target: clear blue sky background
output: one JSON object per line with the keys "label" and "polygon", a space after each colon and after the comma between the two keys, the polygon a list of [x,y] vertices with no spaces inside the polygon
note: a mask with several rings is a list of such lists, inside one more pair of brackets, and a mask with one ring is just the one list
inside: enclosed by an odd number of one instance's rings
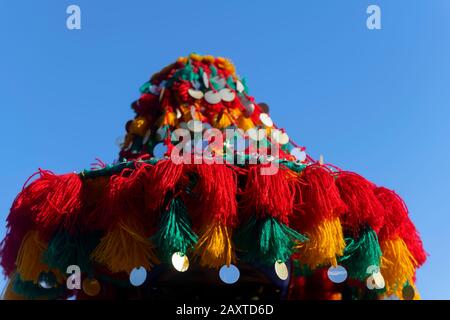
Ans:
{"label": "clear blue sky background", "polygon": [[[385,1],[380,0],[312,1],[110,1],[90,0],[50,1],[0,0],[0,134],[2,138],[0,164],[0,237],[4,236],[4,221],[13,200],[27,178],[40,166],[61,173],[87,168],[96,156],[111,163],[119,152],[114,140],[123,134],[125,121],[133,116],[129,103],[138,96],[138,88],[153,73],[180,56],[193,52],[227,56],[236,63],[239,74],[248,78],[251,94],[270,105],[272,118],[314,157],[324,154],[326,161],[360,173],[377,183],[394,189],[405,198],[430,256],[427,264],[418,272],[418,285],[424,299],[450,298],[450,172],[447,167],[450,162],[450,2],[445,0]],[[68,31],[65,25],[68,4],[78,4],[82,11],[82,31]],[[382,31],[371,31],[366,28],[366,9],[369,4],[378,4],[382,11]]]}

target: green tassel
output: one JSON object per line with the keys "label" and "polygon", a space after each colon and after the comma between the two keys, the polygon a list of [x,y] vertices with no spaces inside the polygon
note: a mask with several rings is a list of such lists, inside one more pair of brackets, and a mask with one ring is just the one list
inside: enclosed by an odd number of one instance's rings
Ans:
{"label": "green tassel", "polygon": [[53,236],[43,257],[44,262],[51,268],[59,269],[61,272],[66,273],[67,267],[70,265],[78,265],[83,273],[92,274],[93,268],[90,258],[91,253],[97,246],[100,240],[100,234],[96,233],[71,235],[65,231],[59,231]]}
{"label": "green tassel", "polygon": [[12,290],[17,294],[26,298],[31,299],[48,299],[52,300],[55,299],[62,298],[65,292],[65,287],[61,285],[53,288],[45,289],[36,284],[32,281],[25,281],[20,278],[20,275],[17,274],[13,280],[13,285]]}
{"label": "green tassel", "polygon": [[191,230],[191,224],[187,215],[187,208],[179,197],[173,199],[168,210],[163,213],[160,224],[160,230],[151,238],[158,247],[161,255],[168,261],[175,252],[181,252],[186,254],[188,250],[195,245],[198,240],[197,235]]}
{"label": "green tassel", "polygon": [[345,266],[347,270],[349,278],[364,280],[368,277],[367,270],[368,266],[380,266],[380,261],[382,253],[378,242],[378,238],[374,230],[367,226],[360,234],[358,239],[356,240],[352,238],[346,238],[346,247],[343,255],[338,262]]}
{"label": "green tassel", "polygon": [[273,264],[277,261],[287,261],[293,253],[296,242],[302,242],[307,241],[306,237],[278,221],[277,219],[270,217],[260,220],[252,217],[244,227],[237,233],[236,238],[237,248],[242,251],[243,259],[250,262],[260,262],[269,265]]}

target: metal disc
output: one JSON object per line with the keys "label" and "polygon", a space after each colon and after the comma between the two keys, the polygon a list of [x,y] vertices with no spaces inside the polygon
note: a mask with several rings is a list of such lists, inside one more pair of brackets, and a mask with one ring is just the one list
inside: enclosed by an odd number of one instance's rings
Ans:
{"label": "metal disc", "polygon": [[207,102],[211,104],[216,104],[220,102],[221,101],[221,97],[219,93],[220,92],[215,92],[211,90],[205,93],[204,97]]}
{"label": "metal disc", "polygon": [[145,281],[147,277],[147,271],[144,267],[140,266],[133,269],[130,273],[129,280],[132,285],[137,287],[142,285]]}
{"label": "metal disc", "polygon": [[220,96],[223,101],[230,102],[234,100],[235,98],[235,93],[229,89],[228,88],[224,88],[219,91]]}
{"label": "metal disc", "polygon": [[266,113],[261,113],[259,117],[261,122],[267,127],[271,127],[273,126],[273,122],[269,115]]}
{"label": "metal disc", "polygon": [[198,90],[195,90],[191,88],[187,90],[189,91],[188,92],[191,97],[195,99],[202,99],[204,95],[202,91]]}
{"label": "metal disc", "polygon": [[404,300],[413,300],[415,295],[415,291],[413,287],[409,285],[406,285],[402,290],[402,295]]}
{"label": "metal disc", "polygon": [[264,113],[269,113],[269,107],[266,103],[262,102],[263,103],[258,103],[258,105]]}
{"label": "metal disc", "polygon": [[306,158],[306,152],[301,150],[302,149],[295,147],[297,148],[293,148],[290,152],[291,155],[295,157],[298,161],[304,161]]}
{"label": "metal disc", "polygon": [[225,283],[230,284],[237,282],[240,276],[240,271],[235,265],[231,264],[228,266],[226,265],[222,266],[219,272],[219,276],[221,280]]}
{"label": "metal disc", "polygon": [[376,289],[383,289],[385,286],[385,282],[384,278],[380,272],[377,272],[372,274],[373,281]]}
{"label": "metal disc", "polygon": [[172,255],[172,264],[175,269],[180,272],[185,272],[189,267],[189,261],[188,257],[184,254],[180,252],[177,252]]}
{"label": "metal disc", "polygon": [[87,295],[92,296],[96,296],[99,294],[101,290],[101,286],[98,280],[94,279],[90,279],[86,278],[82,283],[82,286],[83,290]]}
{"label": "metal disc", "polygon": [[159,143],[155,145],[153,149],[153,155],[155,158],[162,159],[167,151],[167,147],[166,145],[162,143]]}
{"label": "metal disc", "polygon": [[278,277],[282,280],[287,280],[289,276],[289,274],[287,266],[284,262],[280,261],[276,261],[274,265],[275,272]]}
{"label": "metal disc", "polygon": [[333,266],[332,266],[329,268],[327,273],[328,277],[332,282],[336,283],[340,283],[344,282],[347,278],[347,270],[342,266],[339,265],[335,267]]}
{"label": "metal disc", "polygon": [[43,272],[39,275],[38,279],[38,283],[41,288],[46,289],[50,289],[56,286],[57,281],[56,280],[56,276],[52,273],[54,272]]}
{"label": "metal disc", "polygon": [[209,88],[209,79],[207,73],[203,72],[202,78],[203,80],[204,86],[207,88]]}
{"label": "metal disc", "polygon": [[202,132],[203,128],[202,122],[198,120],[190,120],[189,122],[188,120],[187,126],[189,129],[190,130],[194,132]]}
{"label": "metal disc", "polygon": [[240,93],[242,93],[245,89],[245,88],[240,80],[237,80],[236,83],[236,90]]}
{"label": "metal disc", "polygon": [[266,131],[262,129],[258,129],[252,128],[248,130],[247,133],[250,139],[254,140],[255,141],[260,141],[264,139],[266,135]]}

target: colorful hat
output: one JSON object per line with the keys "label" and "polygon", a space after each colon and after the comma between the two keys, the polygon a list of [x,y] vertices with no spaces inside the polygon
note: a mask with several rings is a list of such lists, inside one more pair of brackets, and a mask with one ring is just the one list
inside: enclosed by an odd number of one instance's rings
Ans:
{"label": "colorful hat", "polygon": [[183,283],[193,288],[201,282],[214,285],[209,292],[229,292],[245,283],[274,287],[280,298],[297,299],[375,299],[393,297],[404,299],[419,298],[414,284],[416,269],[425,262],[426,256],[419,235],[410,219],[406,205],[394,191],[376,185],[357,174],[314,160],[281,129],[273,123],[266,104],[256,102],[249,92],[246,81],[238,76],[232,63],[224,58],[191,54],[162,69],[140,88],[141,97],[131,104],[136,116],[126,124],[126,132],[118,160],[111,164],[99,162],[88,170],[60,175],[41,169],[31,177],[13,203],[7,222],[8,231],[1,245],[1,266],[10,281],[3,298],[18,299],[113,298],[126,291],[125,297],[167,297],[172,292],[182,292]]}

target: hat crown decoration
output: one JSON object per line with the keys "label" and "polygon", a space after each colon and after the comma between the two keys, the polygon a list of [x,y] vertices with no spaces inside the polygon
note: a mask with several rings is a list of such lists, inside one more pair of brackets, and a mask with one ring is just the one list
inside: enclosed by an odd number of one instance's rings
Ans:
{"label": "hat crown decoration", "polygon": [[[77,298],[108,297],[109,293],[142,286],[163,286],[173,272],[180,272],[189,277],[190,266],[217,271],[217,279],[229,285],[246,279],[245,271],[258,269],[281,288],[287,288],[290,299],[380,299],[394,295],[406,299],[418,298],[414,284],[416,270],[427,260],[423,244],[403,201],[394,191],[376,185],[358,174],[341,170],[334,166],[314,161],[290,139],[285,131],[276,127],[269,115],[267,105],[255,102],[244,79],[237,76],[234,65],[224,58],[191,54],[162,69],[140,87],[141,97],[131,105],[136,114],[126,125],[127,134],[122,145],[118,161],[108,165],[99,160],[98,167],[76,173],[58,175],[48,170],[39,170],[16,197],[7,219],[8,231],[0,247],[0,265],[10,280],[4,298],[65,298],[70,294],[68,268],[78,267],[83,278],[82,288],[76,291]],[[193,140],[189,154],[228,160],[194,163],[177,163],[169,157],[176,148],[180,128]],[[211,148],[207,130],[219,132],[222,142]],[[234,145],[237,135],[245,142],[242,146]],[[230,160],[240,156],[246,161],[236,164]],[[278,170],[263,174],[275,162]],[[200,145],[194,140],[199,134],[201,138]],[[164,148],[161,155],[156,152],[159,147]],[[157,281],[162,271],[163,283]],[[227,133],[232,130],[232,142]]]}

